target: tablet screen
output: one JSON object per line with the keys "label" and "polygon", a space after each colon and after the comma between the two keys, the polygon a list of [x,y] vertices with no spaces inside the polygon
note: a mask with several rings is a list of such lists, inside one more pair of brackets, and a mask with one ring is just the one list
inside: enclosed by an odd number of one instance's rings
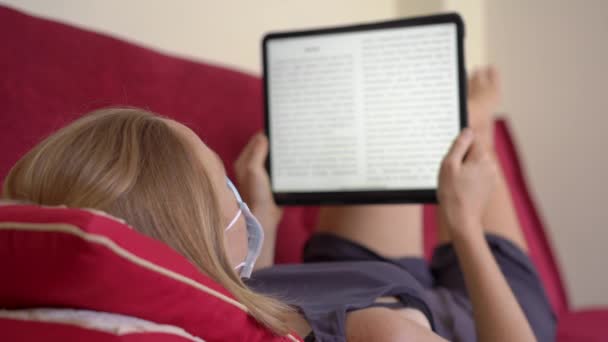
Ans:
{"label": "tablet screen", "polygon": [[266,41],[265,71],[267,96],[267,114],[271,156],[269,165],[273,192],[326,192],[436,189],[438,172],[441,160],[461,128],[460,110],[457,27],[455,23],[435,24],[276,38]]}

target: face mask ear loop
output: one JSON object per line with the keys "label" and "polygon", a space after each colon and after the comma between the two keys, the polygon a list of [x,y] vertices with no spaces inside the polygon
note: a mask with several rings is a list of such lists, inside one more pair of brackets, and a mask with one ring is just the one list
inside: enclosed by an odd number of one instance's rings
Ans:
{"label": "face mask ear loop", "polygon": [[240,208],[239,210],[235,216],[231,221],[225,230],[225,232],[232,228],[235,224],[238,219],[241,215],[242,214],[242,210]]}

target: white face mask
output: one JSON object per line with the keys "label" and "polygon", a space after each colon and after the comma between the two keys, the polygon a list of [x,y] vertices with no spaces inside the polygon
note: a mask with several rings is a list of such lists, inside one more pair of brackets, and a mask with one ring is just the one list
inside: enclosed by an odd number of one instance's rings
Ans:
{"label": "white face mask", "polygon": [[241,278],[249,278],[253,270],[255,263],[261,252],[264,238],[264,232],[262,226],[249,209],[247,205],[243,202],[241,197],[237,190],[230,180],[227,178],[227,184],[235,196],[240,209],[225,230],[225,232],[232,228],[242,213],[245,217],[248,239],[248,251],[245,260],[238,264],[234,269],[240,269],[239,274]]}

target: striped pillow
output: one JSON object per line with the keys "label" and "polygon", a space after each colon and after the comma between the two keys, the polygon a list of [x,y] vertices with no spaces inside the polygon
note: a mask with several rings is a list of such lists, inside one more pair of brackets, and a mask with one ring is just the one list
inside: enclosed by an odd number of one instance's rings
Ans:
{"label": "striped pillow", "polygon": [[[27,205],[0,205],[0,268],[4,276],[0,284],[0,308],[11,310],[39,308],[64,308],[114,314],[141,319],[155,324],[180,328],[185,334],[151,332],[143,333],[155,341],[180,341],[189,336],[207,341],[298,341],[294,336],[278,337],[260,325],[247,313],[247,309],[220,285],[201,273],[185,258],[164,244],[137,232],[125,224],[106,216],[79,209],[42,207]],[[17,331],[46,332],[49,325],[75,332],[95,328],[79,326],[64,322],[24,319],[0,314],[0,331],[10,325]],[[139,332],[128,337],[134,338],[143,334]]]}

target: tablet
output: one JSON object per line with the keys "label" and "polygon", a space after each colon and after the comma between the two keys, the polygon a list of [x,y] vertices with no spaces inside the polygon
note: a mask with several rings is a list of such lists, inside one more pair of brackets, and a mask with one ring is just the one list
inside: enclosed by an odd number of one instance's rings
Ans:
{"label": "tablet", "polygon": [[266,129],[269,140],[269,156],[267,162],[273,195],[277,204],[418,203],[435,202],[440,163],[455,138],[467,123],[466,106],[466,81],[463,46],[464,24],[457,14],[439,15],[352,26],[267,34],[262,41]]}

